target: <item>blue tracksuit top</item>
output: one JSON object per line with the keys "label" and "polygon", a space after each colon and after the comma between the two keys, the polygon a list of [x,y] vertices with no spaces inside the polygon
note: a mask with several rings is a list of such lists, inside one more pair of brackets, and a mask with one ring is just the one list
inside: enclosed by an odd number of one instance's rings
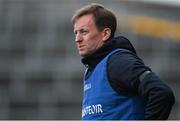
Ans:
{"label": "blue tracksuit top", "polygon": [[85,120],[119,120],[144,119],[144,102],[142,98],[141,97],[131,96],[123,96],[114,91],[109,82],[107,76],[107,63],[109,56],[118,51],[127,51],[129,50],[121,49],[116,49],[110,53],[98,64],[97,65],[91,75],[85,80],[84,81],[84,91],[82,109],[82,119]]}

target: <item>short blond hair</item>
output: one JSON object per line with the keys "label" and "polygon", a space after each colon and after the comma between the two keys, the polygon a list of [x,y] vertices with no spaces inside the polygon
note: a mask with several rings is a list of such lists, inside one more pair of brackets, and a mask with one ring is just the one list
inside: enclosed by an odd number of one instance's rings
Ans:
{"label": "short blond hair", "polygon": [[114,37],[114,34],[116,30],[117,22],[116,17],[110,10],[105,8],[103,5],[95,3],[91,3],[93,4],[87,5],[77,10],[73,16],[71,20],[72,20],[72,23],[75,24],[76,20],[83,16],[88,14],[92,14],[94,19],[95,24],[98,30],[100,30],[100,31],[104,29],[105,28],[110,28],[111,30],[111,36],[109,37]]}

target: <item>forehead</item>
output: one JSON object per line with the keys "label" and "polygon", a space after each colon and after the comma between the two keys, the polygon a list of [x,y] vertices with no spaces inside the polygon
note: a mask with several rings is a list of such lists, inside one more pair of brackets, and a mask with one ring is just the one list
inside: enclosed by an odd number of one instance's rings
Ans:
{"label": "forehead", "polygon": [[79,18],[75,21],[74,27],[75,29],[79,29],[85,27],[91,27],[95,25],[94,22],[93,15],[89,14],[85,15],[84,15]]}

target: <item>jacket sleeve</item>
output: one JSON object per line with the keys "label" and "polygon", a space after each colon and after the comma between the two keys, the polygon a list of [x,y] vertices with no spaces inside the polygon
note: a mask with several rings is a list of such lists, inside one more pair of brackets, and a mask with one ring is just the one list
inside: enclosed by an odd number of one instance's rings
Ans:
{"label": "jacket sleeve", "polygon": [[152,72],[148,74],[142,79],[140,84],[139,85],[139,94],[145,98],[147,102],[146,104],[145,111],[145,119],[148,120],[167,120],[169,115],[175,100],[174,95],[171,89],[154,73]]}
{"label": "jacket sleeve", "polygon": [[158,120],[163,119],[167,119],[174,103],[174,96],[172,91],[155,73],[151,72],[144,76],[143,77],[140,82],[140,78],[143,73],[147,71],[151,71],[150,67],[145,66],[142,60],[135,54],[131,52],[127,51],[121,51],[116,53],[115,53],[109,58],[107,68],[108,77],[110,84],[114,90],[118,92],[119,94],[127,96],[140,96],[144,98],[146,102],[145,103],[145,119],[149,119],[147,120],[154,119]]}

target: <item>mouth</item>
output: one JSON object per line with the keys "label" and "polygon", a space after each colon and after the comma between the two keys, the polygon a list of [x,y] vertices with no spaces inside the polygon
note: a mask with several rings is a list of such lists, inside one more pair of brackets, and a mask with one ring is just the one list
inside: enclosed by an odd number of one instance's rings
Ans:
{"label": "mouth", "polygon": [[81,50],[86,46],[84,45],[80,45],[78,46],[79,50]]}

